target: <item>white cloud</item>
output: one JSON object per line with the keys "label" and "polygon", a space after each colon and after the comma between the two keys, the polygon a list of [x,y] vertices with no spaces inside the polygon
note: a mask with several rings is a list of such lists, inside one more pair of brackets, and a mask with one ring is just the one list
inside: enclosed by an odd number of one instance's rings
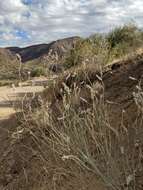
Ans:
{"label": "white cloud", "polygon": [[121,25],[134,20],[141,28],[143,26],[142,22],[143,16],[143,0],[125,0],[127,1],[121,0],[5,0],[0,2],[0,35],[1,39],[0,41],[0,45],[26,45],[36,43],[48,42],[60,38],[76,35],[86,36],[99,31],[104,32],[109,30],[117,25]]}
{"label": "white cloud", "polygon": [[9,12],[13,12],[18,11],[18,12],[25,9],[27,7],[20,1],[22,0],[7,0],[3,1],[0,1],[0,7],[3,13],[5,13],[9,11]]}

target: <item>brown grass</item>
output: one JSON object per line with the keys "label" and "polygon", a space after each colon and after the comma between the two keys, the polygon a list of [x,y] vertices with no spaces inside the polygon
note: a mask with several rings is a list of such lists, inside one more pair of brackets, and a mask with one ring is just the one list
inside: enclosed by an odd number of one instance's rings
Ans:
{"label": "brown grass", "polygon": [[[49,157],[50,151],[55,157],[57,165],[55,165],[55,171],[57,172],[60,167],[65,176],[70,180],[69,173],[76,177],[76,181],[71,188],[76,189],[76,184],[82,185],[87,178],[91,175],[93,181],[90,183],[95,183],[99,181],[105,189],[121,190],[125,188],[133,190],[140,189],[142,184],[141,181],[142,177],[138,178],[142,173],[142,117],[137,118],[129,127],[124,120],[125,118],[125,111],[121,110],[122,117],[120,121],[120,126],[113,126],[110,122],[110,117],[108,113],[108,106],[104,101],[104,96],[101,95],[99,100],[93,88],[91,86],[90,91],[93,102],[88,109],[82,111],[81,106],[77,111],[73,105],[71,99],[70,92],[64,95],[60,109],[62,114],[55,120],[53,120],[53,113],[50,108],[46,107],[43,105],[40,110],[36,111],[30,120],[28,115],[27,124],[30,128],[29,131],[37,145],[40,152],[41,159],[45,164],[44,166],[49,170],[49,165],[47,165],[51,160],[52,156]],[[135,97],[137,97],[136,103],[140,101],[139,91]],[[80,173],[81,181],[78,181],[79,171],[74,168],[76,167],[81,171]],[[58,178],[55,183],[56,187],[62,180]],[[64,183],[59,188],[64,187]],[[88,188],[90,184],[87,184],[87,190]],[[140,111],[138,113],[142,114]]]}
{"label": "brown grass", "polygon": [[89,67],[84,66],[73,69],[61,76],[45,91],[41,101],[40,107],[35,109],[23,110],[20,117],[20,125],[14,131],[10,131],[7,146],[0,160],[1,165],[0,176],[0,184],[2,188],[18,190],[46,190],[72,190],[83,189],[93,190],[96,188],[100,190],[142,190],[143,184],[143,140],[142,136],[143,132],[142,125],[143,114],[142,109],[142,92],[143,56],[139,55],[126,60],[104,68],[105,69],[98,68],[94,65]]}
{"label": "brown grass", "polygon": [[[27,183],[27,189],[31,183],[35,189],[35,184],[40,189],[42,183],[44,182],[43,188],[68,189],[95,189],[96,185],[100,184],[99,189],[120,190],[124,189],[135,190],[142,190],[142,180],[143,173],[142,162],[143,160],[142,153],[142,105],[141,107],[142,97],[142,57],[136,57],[130,61],[130,59],[117,63],[117,67],[109,68],[103,72],[99,72],[90,68],[76,70],[77,75],[67,73],[59,79],[55,84],[45,91],[44,96],[48,96],[45,103],[43,99],[40,108],[34,110],[29,110],[28,115],[23,112],[24,118],[22,125],[22,133],[21,129],[15,133],[16,142],[19,142],[19,137],[24,142],[24,146],[28,147],[35,156],[32,160],[32,166],[30,165],[32,172],[32,176],[26,168],[26,177],[32,182]],[[22,183],[22,177],[16,183]],[[27,162],[29,163],[29,157],[26,155]],[[38,181],[34,182],[35,177]],[[18,171],[22,173],[21,169]],[[45,182],[49,179],[48,183]]]}

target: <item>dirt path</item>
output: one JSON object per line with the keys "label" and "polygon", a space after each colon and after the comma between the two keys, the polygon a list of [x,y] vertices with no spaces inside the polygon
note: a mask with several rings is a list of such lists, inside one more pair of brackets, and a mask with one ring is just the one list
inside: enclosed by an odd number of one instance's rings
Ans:
{"label": "dirt path", "polygon": [[20,97],[22,97],[26,94],[29,93],[33,93],[42,92],[44,88],[43,86],[28,86],[24,87],[18,87],[14,88],[6,87],[0,87],[0,121],[4,119],[10,118],[8,117],[15,112],[15,111],[12,106],[12,102],[16,100]]}

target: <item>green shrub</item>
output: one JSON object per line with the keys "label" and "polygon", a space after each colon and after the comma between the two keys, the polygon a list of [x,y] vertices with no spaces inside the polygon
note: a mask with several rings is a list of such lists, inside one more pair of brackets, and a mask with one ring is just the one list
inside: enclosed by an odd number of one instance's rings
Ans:
{"label": "green shrub", "polygon": [[126,54],[131,52],[131,51],[135,50],[142,45],[143,35],[142,31],[136,27],[136,26],[132,24],[127,24],[129,25],[124,25],[123,27],[119,27],[110,32],[107,36],[107,39],[110,45],[110,54],[115,57],[120,57]]}
{"label": "green shrub", "polygon": [[70,51],[65,61],[64,66],[65,68],[69,68],[73,66],[75,66],[82,63],[87,57],[88,59],[88,56],[92,54],[93,49],[91,43],[87,40],[82,40],[84,39],[80,40],[76,43],[76,44],[74,48]]}
{"label": "green shrub", "polygon": [[67,57],[64,63],[64,67],[67,69],[71,68],[71,67],[79,65],[83,63],[90,64],[94,64],[98,63],[104,66],[105,65],[110,62],[117,58],[121,58],[122,56],[126,55],[135,51],[140,47],[142,46],[143,36],[143,32],[133,24],[128,24],[121,27],[118,27],[113,30],[106,35],[98,34],[93,35],[86,39],[82,39],[77,42],[75,46],[70,52]]}
{"label": "green shrub", "polygon": [[100,62],[104,64],[108,59],[109,49],[109,44],[107,40],[104,36],[98,34],[86,39],[83,39],[77,42],[76,46],[71,50],[66,59],[64,65],[65,68],[71,68],[71,67],[79,65],[83,63],[90,64],[96,63]]}
{"label": "green shrub", "polygon": [[126,25],[122,27],[119,27],[115,29],[111,32],[109,33],[107,38],[111,45],[111,47],[115,47],[120,44],[123,43],[127,43],[131,45],[135,44],[133,43],[137,43],[139,42],[139,38],[141,33],[139,29],[134,25]]}
{"label": "green shrub", "polygon": [[45,69],[41,67],[36,67],[38,68],[34,68],[31,72],[31,77],[38,77],[43,76],[47,73],[45,73]]}

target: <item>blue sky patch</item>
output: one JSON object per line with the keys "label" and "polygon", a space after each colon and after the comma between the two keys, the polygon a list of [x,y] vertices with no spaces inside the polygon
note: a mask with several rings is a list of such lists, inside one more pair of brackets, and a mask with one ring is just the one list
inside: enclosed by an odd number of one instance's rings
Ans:
{"label": "blue sky patch", "polygon": [[24,40],[28,40],[29,38],[29,36],[27,32],[23,30],[19,29],[16,29],[15,33],[16,37],[18,37]]}
{"label": "blue sky patch", "polygon": [[23,3],[27,5],[29,5],[33,3],[33,0],[23,0]]}

